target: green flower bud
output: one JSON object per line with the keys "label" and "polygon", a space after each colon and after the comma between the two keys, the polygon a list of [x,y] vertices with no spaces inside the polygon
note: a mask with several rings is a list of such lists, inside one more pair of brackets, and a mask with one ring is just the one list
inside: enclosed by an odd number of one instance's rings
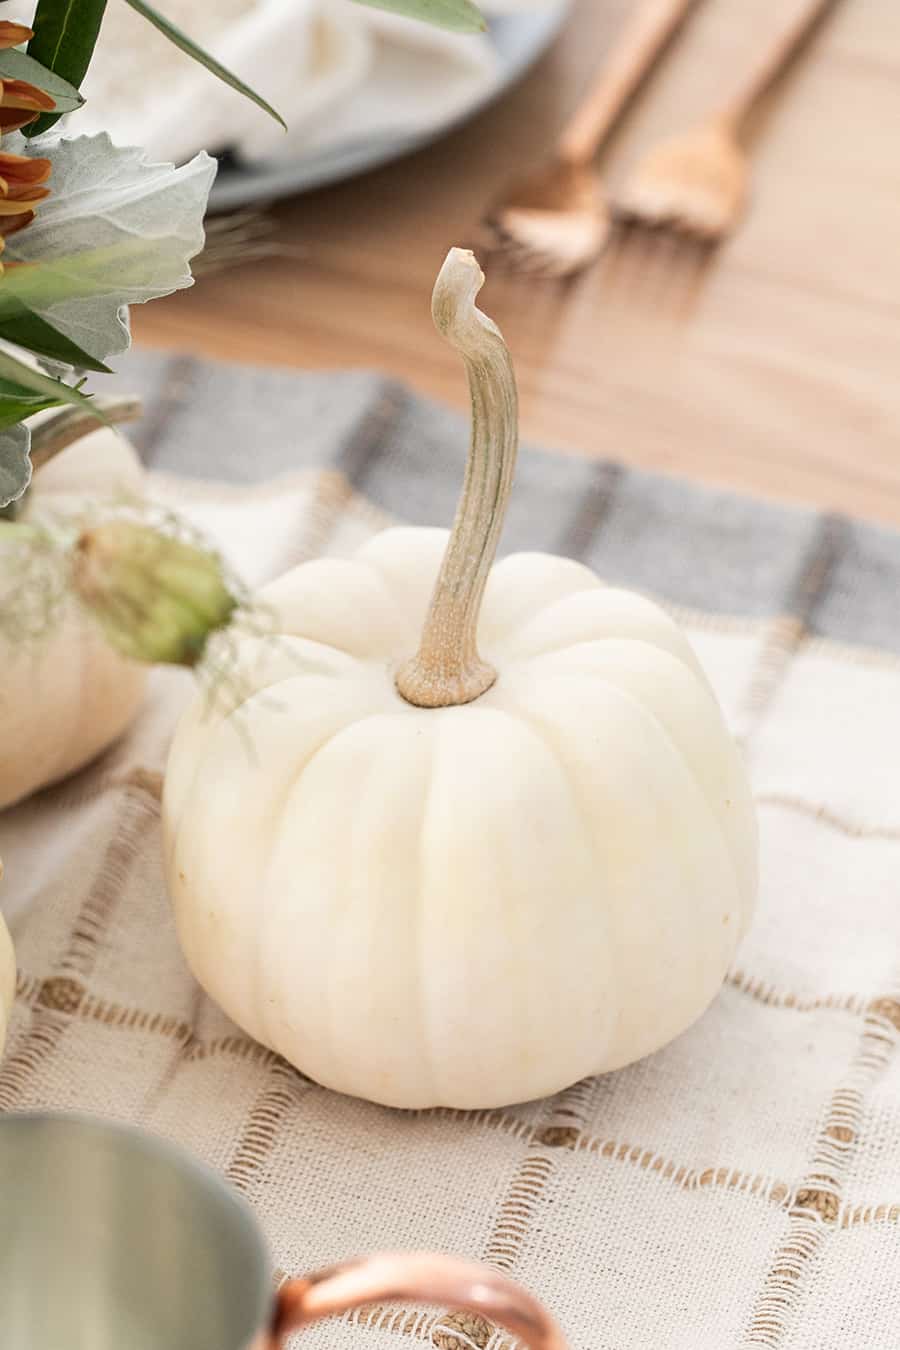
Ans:
{"label": "green flower bud", "polygon": [[124,521],[110,521],[84,530],[75,545],[72,569],[73,586],[82,604],[97,619],[109,643],[124,655],[142,662],[194,666],[202,658],[209,635],[228,624],[237,606],[223,578],[221,562],[214,554],[145,525]]}

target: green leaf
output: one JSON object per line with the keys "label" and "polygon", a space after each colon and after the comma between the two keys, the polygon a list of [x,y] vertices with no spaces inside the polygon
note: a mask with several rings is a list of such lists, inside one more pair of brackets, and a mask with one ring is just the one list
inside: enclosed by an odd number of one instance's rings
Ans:
{"label": "green leaf", "polygon": [[107,420],[101,411],[93,406],[92,402],[76,388],[65,384],[63,381],[47,375],[4,349],[0,349],[0,379],[6,380],[21,390],[30,391],[46,400],[50,400],[55,404],[72,404],[92,413],[98,420],[103,422]]}
{"label": "green leaf", "polygon": [[[33,391],[17,382],[0,377],[0,399],[23,403],[32,401],[35,396]],[[27,414],[21,414],[22,418]]]}
{"label": "green leaf", "polygon": [[356,0],[360,4],[418,19],[436,26],[460,32],[480,32],[486,29],[485,20],[471,0]]}
{"label": "green leaf", "polygon": [[0,317],[0,338],[20,346],[40,356],[56,360],[73,367],[103,373],[111,373],[110,368],[98,360],[15,297],[10,295],[7,307],[8,313],[6,317]]}
{"label": "green leaf", "polygon": [[24,52],[15,48],[0,50],[0,78],[22,80],[31,83],[51,96],[56,102],[54,117],[69,112],[82,106],[84,101],[77,89],[64,79]]}
{"label": "green leaf", "polygon": [[[80,85],[89,66],[106,6],[106,0],[39,0],[31,25],[34,35],[28,44],[27,53],[44,67],[58,75],[77,89]],[[28,137],[40,134],[55,123],[60,113],[42,115],[24,131]]]}
{"label": "green leaf", "polygon": [[29,456],[30,440],[30,433],[28,428],[20,423],[0,433],[0,511],[21,497],[27,488],[31,479],[31,465]]}
{"label": "green leaf", "polygon": [[60,406],[60,399],[32,399],[25,401],[15,398],[7,399],[0,396],[0,431],[4,431],[22,421],[26,418],[49,408]]}
{"label": "green leaf", "polygon": [[155,27],[177,47],[202,65],[223,82],[246,97],[268,114],[286,130],[286,124],[278,112],[260,95],[248,86],[167,19],[143,0],[125,0],[131,7]]}
{"label": "green leaf", "polygon": [[18,383],[7,379],[0,379],[0,431],[4,431],[10,427],[47,408],[60,405],[60,399],[36,396],[33,391]]}

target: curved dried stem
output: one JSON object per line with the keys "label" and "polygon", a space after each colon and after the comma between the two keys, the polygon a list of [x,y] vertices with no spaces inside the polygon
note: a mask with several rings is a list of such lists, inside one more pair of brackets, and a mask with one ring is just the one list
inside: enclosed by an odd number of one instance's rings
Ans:
{"label": "curved dried stem", "polygon": [[474,305],[485,278],[473,254],[468,250],[451,249],[436,281],[432,304],[433,319],[440,333],[461,353],[467,372],[471,399],[472,432],[464,486],[417,653],[397,674],[397,689],[408,702],[421,707],[440,707],[469,703],[491,688],[497,673],[478,654],[476,635],[481,603],[503,525],[514,471],[518,441],[518,404],[515,378],[509,353],[498,327]]}

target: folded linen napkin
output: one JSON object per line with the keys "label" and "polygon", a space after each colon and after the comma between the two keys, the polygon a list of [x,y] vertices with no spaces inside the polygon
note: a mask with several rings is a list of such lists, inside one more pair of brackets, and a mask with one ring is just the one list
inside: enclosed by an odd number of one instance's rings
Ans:
{"label": "folded linen napkin", "polygon": [[[153,157],[180,162],[199,149],[230,149],[247,164],[296,158],[350,143],[428,131],[457,117],[495,87],[498,67],[491,35],[459,35],[344,0],[257,0],[249,5],[232,0],[176,0],[165,7],[168,15],[279,109],[289,126],[287,135],[267,115],[188,60],[124,5],[111,7],[84,89],[88,102],[70,125],[85,132],[107,128],[118,142],[144,144]],[[483,8],[488,15],[560,7],[561,0],[490,0]]]}

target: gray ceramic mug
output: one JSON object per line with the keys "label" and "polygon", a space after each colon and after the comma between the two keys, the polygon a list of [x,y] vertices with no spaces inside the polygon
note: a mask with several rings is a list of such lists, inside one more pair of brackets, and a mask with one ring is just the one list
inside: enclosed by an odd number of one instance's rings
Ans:
{"label": "gray ceramic mug", "polygon": [[505,1327],[535,1350],[565,1350],[565,1342],[550,1315],[523,1289],[484,1266],[430,1253],[378,1254],[288,1282],[275,1295],[265,1242],[249,1206],[211,1171],[163,1140],[137,1130],[84,1117],[49,1113],[5,1115],[0,1122],[0,1345],[11,1350],[277,1350],[291,1332],[321,1317],[373,1302],[394,1301],[429,1303],[477,1312]]}

